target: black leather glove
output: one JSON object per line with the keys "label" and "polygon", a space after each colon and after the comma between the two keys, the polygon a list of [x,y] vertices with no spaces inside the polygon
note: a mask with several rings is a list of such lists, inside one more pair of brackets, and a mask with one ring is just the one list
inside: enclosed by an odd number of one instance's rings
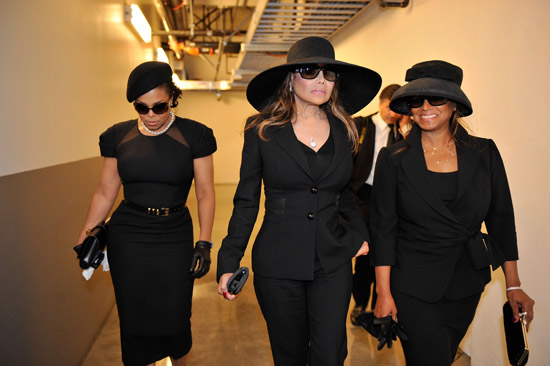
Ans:
{"label": "black leather glove", "polygon": [[398,335],[401,340],[407,340],[408,338],[404,332],[402,328],[398,323],[393,321],[391,315],[381,318],[374,318],[374,325],[380,327],[377,338],[379,342],[377,349],[381,350],[386,344],[388,348],[392,348],[392,342],[396,340]]}
{"label": "black leather glove", "polygon": [[189,271],[192,272],[191,277],[194,278],[200,278],[207,274],[210,268],[211,261],[210,256],[210,252],[213,245],[212,243],[207,241],[199,240],[195,245],[192,256],[192,261],[191,266]]}
{"label": "black leather glove", "polygon": [[406,341],[408,339],[401,326],[396,321],[395,323],[390,315],[382,318],[376,318],[373,312],[365,312],[356,318],[357,322],[370,334],[378,339],[379,343],[376,349],[381,350],[386,344],[388,348],[392,348],[392,342],[399,338]]}

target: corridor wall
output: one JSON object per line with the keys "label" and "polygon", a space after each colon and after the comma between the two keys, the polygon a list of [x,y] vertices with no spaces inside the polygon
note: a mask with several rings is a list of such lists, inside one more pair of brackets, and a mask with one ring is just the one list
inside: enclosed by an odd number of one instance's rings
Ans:
{"label": "corridor wall", "polygon": [[[468,0],[452,1],[430,0],[412,0],[409,7],[384,9],[374,5],[354,19],[352,23],[336,34],[331,40],[335,44],[337,58],[371,68],[382,74],[384,86],[393,83],[404,84],[405,71],[417,62],[436,59],[442,59],[461,66],[464,71],[463,89],[473,103],[474,114],[466,120],[475,135],[494,139],[503,157],[514,201],[520,254],[519,268],[523,287],[536,301],[535,316],[529,335],[531,350],[529,365],[550,365],[548,353],[550,341],[544,332],[550,324],[550,292],[546,278],[550,277],[550,267],[547,263],[550,253],[546,240],[550,235],[550,226],[545,222],[550,201],[547,185],[550,178],[550,145],[548,139],[550,128],[544,115],[549,96],[550,74],[548,63],[550,52],[550,26],[547,21],[550,14],[550,3],[545,0],[528,0],[519,2],[511,0]],[[502,321],[502,306],[505,301],[505,285],[501,269],[493,273],[493,281],[488,286],[478,308],[476,316],[462,347],[471,357],[472,366],[503,365],[507,364]],[[376,111],[378,103],[371,103],[359,116]]]}
{"label": "corridor wall", "polygon": [[0,27],[2,56],[0,60],[0,108],[2,115],[0,143],[0,287],[0,352],[2,365],[78,365],[83,360],[114,304],[114,296],[109,275],[98,270],[88,283],[82,277],[72,248],[80,231],[92,194],[96,188],[101,167],[97,142],[99,133],[115,122],[130,118],[132,107],[124,100],[127,75],[134,66],[152,57],[152,48],[141,43],[123,22],[124,2],[117,0],[30,0],[26,1],[1,1],[0,6]]}

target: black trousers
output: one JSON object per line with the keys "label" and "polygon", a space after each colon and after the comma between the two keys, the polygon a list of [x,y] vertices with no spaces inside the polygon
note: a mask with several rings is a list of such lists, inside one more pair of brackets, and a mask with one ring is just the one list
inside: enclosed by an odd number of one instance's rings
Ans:
{"label": "black trousers", "polygon": [[375,290],[376,288],[375,274],[374,267],[370,265],[370,254],[369,254],[355,258],[352,292],[356,307],[357,306],[362,306],[366,308],[369,302],[370,297],[372,292],[372,302],[371,307],[373,310],[376,303],[377,295]]}
{"label": "black trousers", "polygon": [[[376,287],[374,267],[370,265],[370,254],[358,257],[355,260],[352,292],[356,307],[357,306],[367,307],[372,292],[372,303],[371,308],[374,309],[377,297],[375,289]],[[372,186],[365,184],[355,193],[356,202],[365,222],[368,227],[370,216],[370,207]]]}
{"label": "black trousers", "polygon": [[429,303],[414,297],[392,290],[392,294],[398,310],[398,320],[407,336],[409,341],[401,341],[407,366],[449,366],[453,361],[459,345],[474,317],[481,294],[458,300],[449,300],[444,298],[436,303]]}
{"label": "black trousers", "polygon": [[322,270],[316,271],[313,281],[281,280],[254,275],[254,285],[257,298],[267,325],[275,366],[342,366],[347,355],[346,320],[351,294],[352,271],[351,260],[337,270],[327,274]]}

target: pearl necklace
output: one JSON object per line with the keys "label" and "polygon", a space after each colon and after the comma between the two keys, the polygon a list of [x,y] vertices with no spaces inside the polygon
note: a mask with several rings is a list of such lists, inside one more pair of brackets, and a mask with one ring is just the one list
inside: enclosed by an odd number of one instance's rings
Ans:
{"label": "pearl necklace", "polygon": [[171,120],[170,121],[166,127],[160,131],[153,131],[147,128],[144,122],[140,119],[141,124],[144,130],[149,133],[153,135],[160,135],[164,133],[170,128],[172,124],[175,120],[175,113],[174,115],[173,111],[170,111],[171,116]]}
{"label": "pearl necklace", "polygon": [[[444,147],[438,151],[438,150],[435,146],[429,147],[424,143],[422,143],[423,150],[425,154],[429,152],[429,156],[434,158],[436,160],[436,164],[440,164],[441,162],[440,160],[441,158],[445,160],[445,162],[449,162],[450,159],[455,156],[455,152],[451,149],[454,144],[452,140],[448,142],[447,146]],[[444,155],[448,155],[450,152],[450,157]],[[438,156],[435,155],[437,154]]]}

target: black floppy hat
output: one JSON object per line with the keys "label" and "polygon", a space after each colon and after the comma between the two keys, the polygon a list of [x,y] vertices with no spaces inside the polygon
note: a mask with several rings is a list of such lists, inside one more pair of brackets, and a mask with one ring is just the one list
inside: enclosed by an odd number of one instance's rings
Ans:
{"label": "black floppy hat", "polygon": [[381,85],[381,78],[379,74],[372,70],[357,65],[335,60],[335,53],[332,44],[326,39],[319,37],[306,37],[293,44],[287,55],[287,63],[265,70],[254,77],[250,82],[247,88],[247,99],[256,110],[261,111],[275,95],[279,87],[290,71],[301,65],[316,64],[335,65],[339,73],[338,86],[338,92],[340,103],[349,114],[355,113],[367,105],[377,94]]}
{"label": "black floppy hat", "polygon": [[393,95],[390,104],[390,108],[395,112],[406,115],[410,115],[411,111],[407,104],[408,100],[412,97],[419,96],[432,96],[448,98],[457,104],[457,108],[462,116],[467,116],[473,113],[473,109],[469,100],[461,88],[463,76],[463,72],[461,68],[448,62],[437,60],[423,62],[416,64],[407,70],[405,80],[409,82],[397,90]]}
{"label": "black floppy hat", "polygon": [[164,62],[154,61],[148,61],[150,62],[145,62],[139,65],[130,73],[127,86],[127,98],[128,102],[132,102],[142,95],[155,88],[167,82],[172,80],[172,75],[173,73],[170,65]]}

